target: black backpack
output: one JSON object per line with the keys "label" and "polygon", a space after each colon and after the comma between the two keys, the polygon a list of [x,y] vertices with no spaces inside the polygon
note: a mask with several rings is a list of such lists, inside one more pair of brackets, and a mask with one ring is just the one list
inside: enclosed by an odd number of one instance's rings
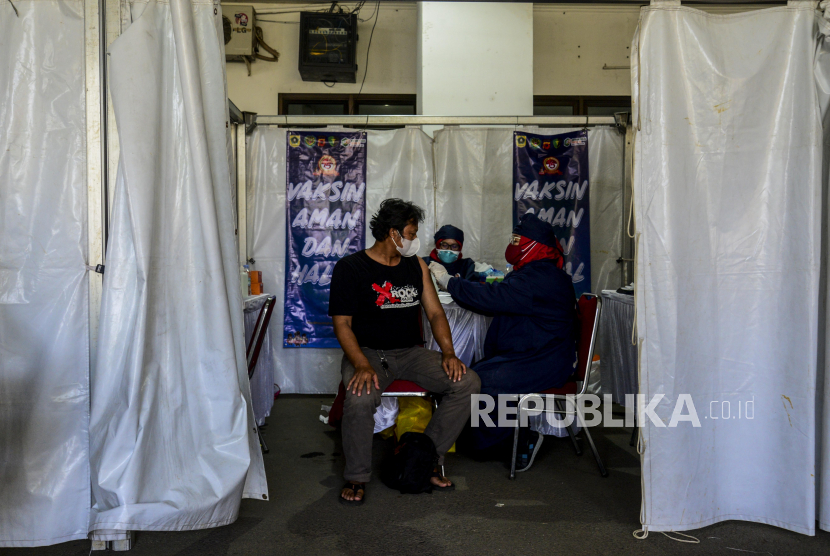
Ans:
{"label": "black backpack", "polygon": [[432,493],[430,478],[439,459],[433,442],[426,434],[414,432],[408,432],[403,434],[396,448],[393,456],[384,468],[381,479],[387,487],[398,490],[403,494]]}

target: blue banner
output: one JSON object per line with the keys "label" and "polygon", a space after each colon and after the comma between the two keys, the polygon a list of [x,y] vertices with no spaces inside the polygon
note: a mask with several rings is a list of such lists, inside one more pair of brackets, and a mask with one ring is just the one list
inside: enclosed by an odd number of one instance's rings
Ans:
{"label": "blue banner", "polygon": [[286,273],[284,311],[284,347],[340,348],[328,312],[331,276],[338,259],[363,249],[365,241],[366,133],[302,132],[293,131],[287,134],[287,179],[286,202],[287,218]]}
{"label": "blue banner", "polygon": [[572,278],[577,297],[591,289],[590,266],[590,239],[588,149],[587,131],[582,130],[558,135],[546,136],[514,131],[513,216],[514,227],[526,212],[532,212],[553,226],[565,254],[565,270]]}

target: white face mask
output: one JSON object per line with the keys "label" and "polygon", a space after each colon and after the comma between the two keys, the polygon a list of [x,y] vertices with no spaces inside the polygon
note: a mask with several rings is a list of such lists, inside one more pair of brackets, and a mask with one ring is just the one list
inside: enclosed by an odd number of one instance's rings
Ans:
{"label": "white face mask", "polygon": [[405,238],[398,232],[402,242],[402,246],[398,246],[395,241],[396,248],[400,254],[404,257],[410,257],[417,254],[420,247],[420,241],[418,237],[414,240],[409,240]]}

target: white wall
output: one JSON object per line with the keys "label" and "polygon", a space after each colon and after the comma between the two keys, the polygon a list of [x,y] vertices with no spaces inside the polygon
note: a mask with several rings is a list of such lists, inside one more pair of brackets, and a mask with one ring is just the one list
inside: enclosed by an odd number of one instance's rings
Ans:
{"label": "white wall", "polygon": [[[532,95],[630,95],[629,74],[627,70],[602,71],[603,64],[628,66],[628,49],[638,20],[639,8],[604,5],[533,5],[532,53],[527,58],[533,61]],[[244,63],[228,63],[229,96],[240,109],[265,114],[276,114],[278,110],[278,93],[356,93],[361,85],[336,84],[332,89],[321,83],[302,82],[297,68],[299,35],[299,14],[263,15],[263,11],[290,11],[302,9],[303,4],[254,4],[261,20],[271,19],[290,23],[261,22],[266,42],[282,54],[279,63],[257,61],[252,66],[252,76],[248,77]],[[369,71],[363,93],[417,94],[417,72],[418,18],[416,2],[382,3],[369,58]],[[358,43],[358,82],[362,79],[372,21],[358,24],[360,39]],[[476,15],[478,4],[460,3],[455,7]],[[372,12],[374,7],[367,2],[361,17],[365,20]]]}
{"label": "white wall", "polygon": [[545,5],[537,4],[534,8],[534,33],[533,40],[534,70],[533,94],[538,95],[565,95],[630,96],[630,70],[603,70],[603,65],[616,66],[630,66],[630,45],[639,20],[639,6],[577,5]]}
{"label": "white wall", "polygon": [[[323,83],[302,81],[298,70],[299,44],[299,13],[288,13],[277,15],[264,15],[268,11],[296,11],[302,8],[317,10],[323,5],[309,8],[307,4],[253,4],[257,12],[258,24],[263,30],[265,42],[280,52],[280,62],[272,63],[258,60],[252,64],[252,75],[248,78],[245,63],[227,63],[229,97],[241,110],[267,114],[278,114],[278,93],[358,93],[366,68],[366,54],[374,18],[370,21],[358,23],[359,40],[357,46],[358,71],[356,84],[336,84],[330,88]],[[368,63],[369,72],[362,93],[415,94],[417,12],[415,3],[381,3]],[[360,15],[361,20],[368,18],[374,10],[374,4],[367,2]],[[342,3],[344,7],[351,9],[353,4]],[[285,23],[272,23],[264,20],[280,21]]]}
{"label": "white wall", "polygon": [[430,115],[533,115],[533,6],[529,3],[487,3],[421,2],[418,11],[418,60],[417,65],[418,113]]}
{"label": "white wall", "polygon": [[[561,5],[535,4],[533,8],[532,51],[524,60],[517,55],[517,64],[532,58],[533,64],[532,95],[577,95],[626,96],[630,94],[630,72],[626,70],[602,70],[603,65],[630,65],[630,44],[639,19],[639,6],[565,4]],[[244,64],[228,63],[229,96],[240,109],[265,114],[276,114],[278,110],[278,93],[357,93],[366,66],[365,59],[372,22],[359,23],[358,62],[357,85],[338,84],[329,89],[322,83],[302,82],[298,70],[299,16],[296,12],[280,15],[260,15],[260,20],[271,19],[288,23],[261,22],[266,42],[282,53],[279,63],[255,62],[252,67],[252,76],[248,77]],[[363,93],[417,94],[418,10],[415,2],[382,3],[369,57],[369,71]],[[258,12],[273,11],[297,11],[301,9],[320,9],[320,5],[271,3],[254,5]],[[713,13],[733,13],[758,7],[757,6],[697,6]],[[463,10],[476,18],[480,18],[479,3],[448,4],[447,9]],[[366,19],[372,13],[374,6],[367,2],[360,17]],[[429,37],[437,38],[436,29],[428,30]],[[453,28],[443,30],[451,35]],[[354,4],[343,3],[350,9]]]}

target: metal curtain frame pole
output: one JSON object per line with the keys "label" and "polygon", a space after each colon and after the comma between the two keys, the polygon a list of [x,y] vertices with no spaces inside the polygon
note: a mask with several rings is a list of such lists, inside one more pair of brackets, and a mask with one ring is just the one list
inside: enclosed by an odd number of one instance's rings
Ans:
{"label": "metal curtain frame pole", "polygon": [[246,209],[245,188],[245,164],[239,161],[246,161],[245,144],[245,134],[250,132],[258,125],[297,126],[313,126],[318,127],[355,125],[364,127],[376,125],[399,125],[410,127],[423,125],[466,126],[517,126],[532,125],[558,127],[582,127],[615,126],[623,132],[622,212],[620,257],[618,261],[621,266],[621,279],[626,283],[628,276],[627,263],[630,259],[625,233],[626,215],[626,194],[628,179],[626,162],[631,154],[626,145],[631,140],[631,126],[626,124],[629,118],[623,120],[616,116],[356,116],[315,116],[261,115],[246,113],[245,125],[239,125],[237,137],[238,191],[238,212],[240,220],[239,236],[240,264],[247,260],[247,239],[243,226]]}
{"label": "metal curtain frame pole", "polygon": [[[86,168],[88,235],[87,257],[89,266],[103,268],[106,255],[110,212],[114,190],[110,185],[115,183],[120,147],[116,130],[113,107],[109,100],[109,73],[107,54],[108,46],[120,36],[122,29],[122,0],[84,0],[85,101],[86,105]],[[103,273],[89,271],[88,275],[89,291],[89,327],[90,371],[94,370],[103,283]],[[91,550],[96,551],[110,549],[117,551],[129,550],[133,543],[133,532],[125,530],[98,530],[90,532]]]}
{"label": "metal curtain frame pole", "polygon": [[237,201],[237,239],[239,252],[238,257],[240,266],[246,264],[248,257],[247,234],[247,151],[245,125],[241,123],[232,125],[236,140],[236,173]]}
{"label": "metal curtain frame pole", "polygon": [[[722,5],[785,5],[787,0],[683,0],[682,4],[697,5],[705,5],[709,4]],[[605,4],[617,6],[642,6],[649,5],[649,0],[583,0],[579,3],[588,4]],[[543,5],[547,4],[556,5],[572,5],[576,3],[574,0],[541,0],[533,3]],[[296,4],[297,0],[264,0],[264,3],[277,5],[284,4]],[[393,5],[397,2],[404,2],[410,0],[383,0]],[[455,0],[462,2],[477,2],[482,0]],[[486,2],[502,2],[505,0],[483,0]]]}
{"label": "metal curtain frame pole", "polygon": [[405,126],[419,125],[511,126],[540,125],[562,127],[591,127],[603,125],[616,126],[615,116],[416,116],[303,116],[281,115],[252,115],[252,125],[246,125],[248,133],[257,125],[301,126],[387,126],[392,125]]}
{"label": "metal curtain frame pole", "polygon": [[[104,116],[106,108],[102,102],[102,92],[106,84],[101,57],[103,6],[104,0],[84,0],[84,69],[85,91],[86,141],[87,240],[87,266],[94,267],[104,264],[105,249],[104,208],[106,162],[104,145],[105,141]],[[94,368],[97,345],[98,325],[102,291],[102,274],[90,270],[87,274],[89,293],[89,303],[88,308],[90,369]]]}

